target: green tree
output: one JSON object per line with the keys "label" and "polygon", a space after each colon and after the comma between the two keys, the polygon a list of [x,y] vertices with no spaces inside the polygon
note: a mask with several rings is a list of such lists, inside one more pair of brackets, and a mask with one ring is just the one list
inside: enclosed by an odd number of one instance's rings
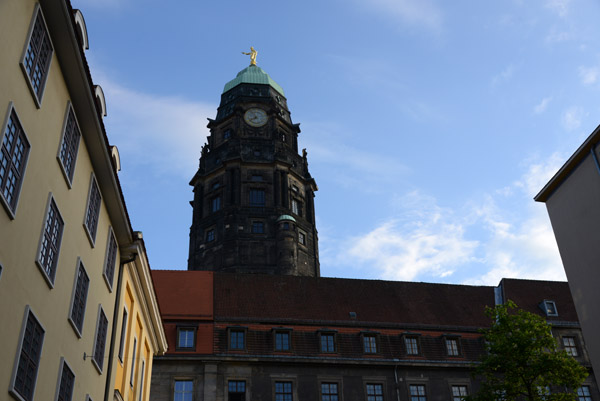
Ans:
{"label": "green tree", "polygon": [[[475,375],[482,379],[482,384],[478,393],[466,398],[473,401],[513,400],[524,400],[535,401],[539,400],[576,401],[575,391],[588,375],[588,371],[564,351],[558,349],[557,342],[552,335],[549,324],[540,316],[518,309],[514,302],[510,301],[506,304],[486,309],[486,315],[492,318],[491,328],[481,330],[486,343],[486,353],[482,357],[480,363],[475,368]],[[553,391],[548,394],[548,388]]]}

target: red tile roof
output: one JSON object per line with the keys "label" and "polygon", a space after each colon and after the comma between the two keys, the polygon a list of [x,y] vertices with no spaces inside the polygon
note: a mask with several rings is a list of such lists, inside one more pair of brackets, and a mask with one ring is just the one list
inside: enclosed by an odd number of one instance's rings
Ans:
{"label": "red tile roof", "polygon": [[171,319],[188,320],[212,320],[213,316],[213,273],[204,271],[153,270],[152,275],[159,304],[163,320]]}

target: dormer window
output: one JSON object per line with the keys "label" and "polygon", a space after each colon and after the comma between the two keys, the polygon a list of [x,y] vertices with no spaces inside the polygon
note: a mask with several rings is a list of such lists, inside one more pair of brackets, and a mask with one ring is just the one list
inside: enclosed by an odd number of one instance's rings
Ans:
{"label": "dormer window", "polygon": [[230,139],[232,135],[232,133],[231,129],[227,129],[223,134],[223,139],[226,140]]}
{"label": "dormer window", "polygon": [[555,302],[551,300],[543,300],[540,306],[547,316],[558,316],[558,312],[557,309]]}

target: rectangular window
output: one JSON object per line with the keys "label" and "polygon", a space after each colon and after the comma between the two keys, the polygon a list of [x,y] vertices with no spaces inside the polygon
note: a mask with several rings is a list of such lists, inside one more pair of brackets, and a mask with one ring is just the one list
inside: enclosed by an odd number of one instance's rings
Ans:
{"label": "rectangular window", "polygon": [[53,51],[53,47],[51,42],[41,10],[38,5],[35,13],[33,25],[30,36],[28,40],[21,65],[27,77],[31,88],[34,94],[34,98],[38,106],[41,104],[42,97],[45,84],[48,74]]}
{"label": "rectangular window", "polygon": [[74,374],[65,361],[64,358],[61,358],[61,366],[62,364],[60,379],[58,387],[57,401],[71,401],[72,399],[75,378]]}
{"label": "rectangular window", "polygon": [[206,231],[206,242],[211,242],[215,240],[215,231],[214,229],[210,229]]}
{"label": "rectangular window", "polygon": [[81,135],[72,106],[69,102],[67,109],[67,115],[65,121],[61,143],[58,155],[58,159],[70,186],[73,180],[74,173],[78,150]]}
{"label": "rectangular window", "polygon": [[244,350],[245,348],[245,330],[230,330],[229,334],[230,338],[229,347],[230,350]]}
{"label": "rectangular window", "polygon": [[377,353],[377,339],[375,335],[364,335],[363,337],[364,353]]}
{"label": "rectangular window", "polygon": [[321,348],[321,352],[327,352],[325,353],[335,352],[335,333],[321,333],[320,338]]}
{"label": "rectangular window", "polygon": [[264,181],[263,180],[263,179],[262,175],[261,175],[256,174],[251,176],[251,181],[258,182]]}
{"label": "rectangular window", "polygon": [[275,401],[293,401],[292,382],[275,382]]}
{"label": "rectangular window", "polygon": [[79,260],[72,303],[70,315],[70,320],[80,338],[82,334],[89,284],[90,280],[80,259]]}
{"label": "rectangular window", "polygon": [[228,380],[228,401],[246,401],[246,382],[239,380]]}
{"label": "rectangular window", "polygon": [[95,178],[92,173],[90,185],[88,200],[86,211],[86,215],[84,223],[85,228],[93,245],[95,243],[95,239],[97,230],[99,217],[101,202],[101,195]]}
{"label": "rectangular window", "polygon": [[445,340],[447,352],[448,357],[449,356],[459,356],[458,339],[456,338],[446,338]]}
{"label": "rectangular window", "polygon": [[260,234],[264,233],[264,222],[258,221],[253,221],[252,224],[252,228],[251,226],[252,233],[260,233]]}
{"label": "rectangular window", "polygon": [[368,401],[382,401],[384,400],[383,393],[383,385],[381,384],[366,384],[367,400]]}
{"label": "rectangular window", "polygon": [[138,401],[142,401],[143,400],[144,384],[145,366],[145,362],[143,359],[141,365],[140,379],[139,394]]}
{"label": "rectangular window", "polygon": [[302,216],[302,202],[295,199],[292,199],[292,203],[291,201],[292,207],[292,213],[293,213],[299,216]]}
{"label": "rectangular window", "polygon": [[10,392],[15,394],[18,398],[27,401],[33,400],[39,364],[45,332],[41,325],[27,306],[24,322],[24,326],[22,329],[20,349],[18,353],[18,361],[15,367],[16,371],[13,374],[13,381],[9,390]]}
{"label": "rectangular window", "polygon": [[577,389],[577,391],[578,401],[592,401],[592,398],[590,392],[590,387],[588,386],[582,386]]}
{"label": "rectangular window", "polygon": [[339,399],[338,388],[338,384],[336,383],[321,383],[321,401],[338,401]]}
{"label": "rectangular window", "polygon": [[300,231],[298,233],[298,240],[299,244],[304,245],[306,245],[306,237],[304,233]]}
{"label": "rectangular window", "polygon": [[224,131],[223,135],[223,139],[226,140],[231,138],[232,133],[231,129],[228,129]]}
{"label": "rectangular window", "polygon": [[289,351],[290,349],[290,332],[288,331],[279,331],[275,332],[275,350],[278,351]]}
{"label": "rectangular window", "polygon": [[107,284],[110,290],[112,290],[114,279],[114,275],[116,266],[117,252],[118,248],[116,240],[111,226],[109,230],[105,260],[104,270],[103,274]]}
{"label": "rectangular window", "polygon": [[124,360],[124,352],[126,336],[127,333],[128,315],[127,309],[123,309],[123,313],[121,331],[118,357],[122,364]]}
{"label": "rectangular window", "polygon": [[425,385],[411,385],[409,386],[410,392],[410,401],[427,401],[427,398],[425,389]]}
{"label": "rectangular window", "polygon": [[418,345],[418,341],[417,337],[406,337],[404,338],[406,349],[406,353],[409,355],[418,355],[419,353]]}
{"label": "rectangular window", "polygon": [[137,338],[134,337],[133,349],[132,353],[133,352],[131,361],[130,378],[130,385],[133,389],[134,381],[135,365],[137,353]]}
{"label": "rectangular window", "polygon": [[2,145],[0,151],[0,198],[7,209],[12,219],[16,212],[17,204],[24,176],[26,163],[29,155],[30,145],[12,104],[9,107],[9,112],[2,136]]}
{"label": "rectangular window", "polygon": [[211,200],[211,212],[215,212],[221,209],[221,198],[219,195]]}
{"label": "rectangular window", "polygon": [[558,316],[557,308],[555,302],[551,300],[545,300],[542,302],[543,308],[547,316]]}
{"label": "rectangular window", "polygon": [[196,330],[192,326],[187,328],[177,328],[178,333],[177,340],[177,349],[195,349],[195,336]]}
{"label": "rectangular window", "polygon": [[176,380],[174,387],[174,401],[193,401],[193,380]]}
{"label": "rectangular window", "polygon": [[107,336],[108,324],[108,320],[101,306],[100,305],[96,333],[94,345],[93,361],[99,370],[102,373],[103,368],[105,349],[106,342]]}
{"label": "rectangular window", "polygon": [[468,395],[467,386],[461,385],[453,385],[452,388],[452,401],[461,401]]}
{"label": "rectangular window", "polygon": [[251,189],[249,193],[249,202],[250,206],[265,206],[265,191],[262,189]]}
{"label": "rectangular window", "polygon": [[45,277],[51,286],[53,286],[55,277],[63,231],[64,226],[64,222],[56,204],[52,196],[50,196],[49,204],[47,210],[41,241],[37,263],[44,273]]}
{"label": "rectangular window", "polygon": [[575,357],[578,356],[577,346],[576,345],[575,338],[573,337],[563,337],[563,342],[564,348],[568,355]]}

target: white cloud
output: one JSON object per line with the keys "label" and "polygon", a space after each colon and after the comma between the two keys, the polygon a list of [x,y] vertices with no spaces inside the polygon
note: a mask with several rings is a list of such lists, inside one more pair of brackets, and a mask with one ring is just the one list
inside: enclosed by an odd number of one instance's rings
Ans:
{"label": "white cloud", "polygon": [[155,95],[132,90],[103,78],[102,85],[106,97],[108,114],[105,121],[111,144],[117,145],[122,155],[126,155],[123,159],[129,163],[147,167],[160,174],[174,174],[188,178],[197,169],[201,148],[209,132],[206,126],[206,118],[214,115],[215,105],[193,102],[179,97]]}
{"label": "white cloud", "polygon": [[548,0],[545,5],[548,8],[559,16],[564,17],[568,14],[571,1],[572,0]]}
{"label": "white cloud", "polygon": [[442,28],[443,16],[441,9],[431,0],[371,0],[371,1],[358,3],[371,10],[376,11],[385,16],[393,18],[401,22],[415,26],[422,26],[434,31],[438,31]]}
{"label": "white cloud", "polygon": [[552,99],[552,97],[546,97],[542,99],[541,102],[534,107],[534,113],[536,114],[540,114],[544,113],[547,108],[548,105]]}
{"label": "white cloud", "polygon": [[513,64],[510,64],[502,71],[498,74],[493,77],[491,81],[491,85],[494,87],[502,83],[510,81],[513,76],[515,72],[516,68]]}
{"label": "white cloud", "polygon": [[596,83],[600,74],[600,68],[598,67],[588,67],[580,66],[579,69],[579,75],[583,84],[586,85],[590,85]]}
{"label": "white cloud", "polygon": [[571,131],[575,130],[581,126],[582,119],[586,115],[583,109],[576,106],[572,106],[563,112],[561,119],[562,125],[567,131]]}

